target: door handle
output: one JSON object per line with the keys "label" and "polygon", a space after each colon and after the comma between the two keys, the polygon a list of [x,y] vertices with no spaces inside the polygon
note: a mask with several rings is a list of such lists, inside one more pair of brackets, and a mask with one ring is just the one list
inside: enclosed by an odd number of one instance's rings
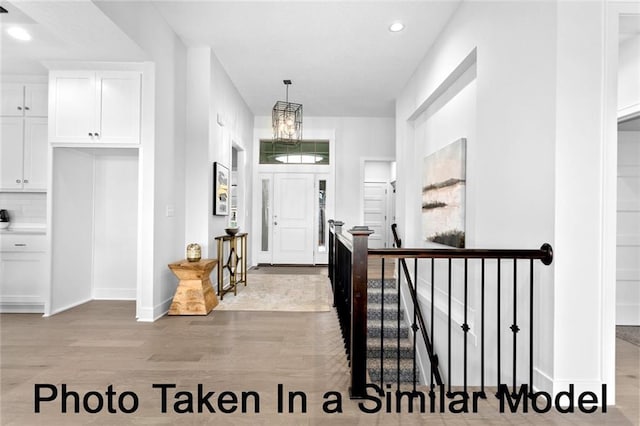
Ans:
{"label": "door handle", "polygon": [[274,221],[274,225],[277,225],[279,223],[275,222]]}

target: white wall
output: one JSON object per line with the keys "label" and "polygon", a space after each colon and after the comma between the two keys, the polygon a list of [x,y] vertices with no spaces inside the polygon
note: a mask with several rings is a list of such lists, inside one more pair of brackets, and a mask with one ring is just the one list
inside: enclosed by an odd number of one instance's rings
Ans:
{"label": "white wall", "polygon": [[94,174],[93,263],[92,298],[111,300],[136,300],[138,255],[137,250],[138,222],[138,151],[134,149],[117,151],[109,150],[95,151]]}
{"label": "white wall", "polygon": [[209,217],[212,213],[211,198],[209,194],[211,186],[211,164],[209,157],[210,131],[211,127],[210,121],[211,52],[210,48],[188,48],[187,53],[187,88],[186,121],[185,186],[185,244],[196,243],[201,245],[203,258],[207,258],[216,255],[209,245]]}
{"label": "white wall", "polygon": [[[244,151],[245,155],[238,157],[244,159],[245,164],[238,164],[238,174],[245,174],[245,179],[249,183],[253,169],[253,140],[254,116],[213,51],[211,57],[211,78],[209,120],[210,136],[209,143],[208,188],[207,192],[209,209],[209,226],[208,230],[209,246],[213,247],[215,236],[224,235],[224,228],[229,226],[230,216],[216,216],[212,215],[213,199],[213,168],[212,163],[216,161],[227,167],[231,175],[232,161],[232,145]],[[252,187],[246,184],[245,188],[244,211],[238,211],[239,221],[242,226],[242,232],[247,232],[251,234],[251,222],[250,218],[252,213]],[[211,255],[218,252],[210,250]],[[222,121],[223,125],[218,124],[218,120]],[[252,259],[247,259],[250,265]]]}
{"label": "white wall", "polygon": [[[487,248],[537,248],[546,241],[553,245],[556,256],[551,267],[539,266],[536,282],[536,337],[534,386],[550,391],[566,390],[567,383],[576,383],[576,389],[598,390],[601,382],[613,383],[613,379],[602,372],[603,344],[599,337],[603,330],[601,297],[603,286],[600,251],[601,197],[597,189],[600,185],[600,150],[602,146],[602,6],[597,2],[559,4],[532,2],[463,3],[419,66],[397,101],[397,212],[401,235],[407,246],[420,246],[419,234],[421,163],[425,153],[457,136],[448,133],[445,121],[424,132],[420,127],[419,115],[429,103],[438,98],[454,70],[475,51],[477,72],[475,84],[476,110],[475,140],[471,141],[467,154],[467,230],[470,246]],[[580,294],[580,304],[575,303],[576,294]]]}
{"label": "white wall", "polygon": [[[187,55],[187,121],[186,184],[186,243],[197,243],[201,245],[203,257],[216,258],[217,250],[214,237],[224,234],[224,228],[228,227],[230,216],[213,216],[213,163],[217,161],[231,170],[232,162],[232,144],[246,153],[238,158],[251,158],[253,127],[253,115],[214,54],[210,48],[189,48]],[[247,186],[245,190],[244,210],[237,213],[243,217],[251,217],[251,188]],[[245,173],[247,177],[251,176],[251,161],[238,165],[238,173]],[[239,220],[243,232],[251,232],[251,220]]]}
{"label": "white wall", "polygon": [[636,36],[623,41],[619,46],[618,83],[618,116],[623,117],[640,112],[640,76],[640,36]]}
{"label": "white wall", "polygon": [[54,314],[91,300],[91,290],[93,259],[93,214],[94,190],[93,181],[94,169],[93,156],[87,152],[73,149],[59,148],[53,150],[52,159],[53,166],[51,192],[53,208],[50,233],[51,239],[51,296],[49,306],[45,306],[45,315]]}
{"label": "white wall", "polygon": [[[185,257],[185,212],[184,208],[185,192],[185,174],[184,170],[185,146],[186,66],[186,48],[153,5],[144,2],[126,3],[99,2],[98,6],[147,54],[152,66],[143,82],[143,120],[141,160],[142,198],[141,214],[142,220],[142,238],[140,250],[142,269],[140,273],[142,283],[138,296],[138,318],[142,321],[151,321],[163,315],[168,309],[178,282],[166,265]],[[144,107],[144,101],[152,103]]]}
{"label": "white wall", "polygon": [[364,182],[391,182],[391,161],[364,161]]}

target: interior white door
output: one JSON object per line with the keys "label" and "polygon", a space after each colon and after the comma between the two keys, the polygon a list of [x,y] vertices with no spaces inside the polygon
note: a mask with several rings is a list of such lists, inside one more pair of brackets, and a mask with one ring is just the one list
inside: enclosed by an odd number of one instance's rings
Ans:
{"label": "interior white door", "polygon": [[387,213],[387,197],[386,190],[388,183],[370,182],[364,182],[364,224],[375,232],[370,235],[368,244],[369,248],[385,248],[387,241],[387,227],[386,223]]}
{"label": "interior white door", "polygon": [[273,264],[314,264],[314,240],[313,235],[315,215],[313,211],[315,194],[314,189],[314,174],[280,173],[274,175],[274,201],[273,224]]}

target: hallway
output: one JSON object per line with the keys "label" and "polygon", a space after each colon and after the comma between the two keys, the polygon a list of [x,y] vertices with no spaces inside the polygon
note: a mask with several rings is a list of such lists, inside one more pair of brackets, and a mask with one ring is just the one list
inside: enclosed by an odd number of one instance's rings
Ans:
{"label": "hallway", "polygon": [[[48,425],[88,424],[173,424],[186,421],[190,424],[393,424],[523,424],[639,424],[637,402],[639,395],[638,363],[640,348],[618,339],[617,374],[618,408],[610,407],[604,418],[600,411],[594,414],[499,414],[497,399],[481,402],[478,413],[461,414],[441,413],[364,414],[356,402],[348,399],[348,366],[335,312],[317,313],[270,312],[214,312],[204,317],[164,317],[153,323],[134,322],[134,302],[94,301],[49,318],[33,314],[5,314],[0,316],[2,336],[1,425],[22,425],[45,421]],[[52,384],[61,392],[62,383],[82,397],[86,392],[95,391],[104,395],[110,383],[115,393],[113,406],[118,409],[117,399],[127,391],[137,394],[140,403],[134,414],[108,414],[106,401],[100,414],[85,413],[80,400],[80,414],[61,414],[61,401],[42,402],[41,414],[34,414],[34,384]],[[286,398],[283,405],[284,413],[278,414],[278,384],[283,384],[284,392],[302,392],[306,396],[307,412],[301,413],[301,394],[295,398],[295,413],[289,413]],[[173,403],[185,399],[185,394],[174,400],[174,392],[186,391],[194,393],[194,414],[176,414]],[[210,401],[216,413],[197,413],[198,384],[207,392],[215,391]],[[238,397],[237,412],[226,414],[220,411],[221,392],[234,392]],[[342,399],[342,413],[323,413],[323,403],[337,399],[338,392]],[[240,413],[241,392],[255,391],[259,397],[259,408],[251,398],[247,398],[247,413]],[[168,413],[161,413],[161,388],[153,388],[152,384],[175,384],[177,388],[166,388]],[[125,409],[131,406],[130,396],[123,399]],[[73,412],[73,398],[69,397],[67,408]],[[97,406],[94,395],[90,400],[90,408]],[[44,388],[41,395],[48,396],[51,388]],[[336,391],[325,400],[325,392]]]}

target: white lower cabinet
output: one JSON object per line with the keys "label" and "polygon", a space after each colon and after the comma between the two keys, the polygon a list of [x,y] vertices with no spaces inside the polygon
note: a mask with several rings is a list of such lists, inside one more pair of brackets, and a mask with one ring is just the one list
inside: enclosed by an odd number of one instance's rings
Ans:
{"label": "white lower cabinet", "polygon": [[5,233],[0,235],[0,312],[33,312],[42,313],[44,310],[47,275],[46,270],[46,235],[10,234]]}

